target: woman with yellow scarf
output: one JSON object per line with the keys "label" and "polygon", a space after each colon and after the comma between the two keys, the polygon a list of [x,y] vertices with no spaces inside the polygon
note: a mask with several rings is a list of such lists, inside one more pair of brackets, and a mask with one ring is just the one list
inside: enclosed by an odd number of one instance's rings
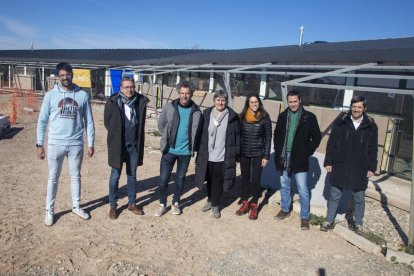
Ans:
{"label": "woman with yellow scarf", "polygon": [[[270,118],[263,106],[262,102],[256,93],[252,93],[247,96],[243,110],[240,114],[241,126],[241,157],[240,162],[242,178],[242,196],[241,194],[242,206],[236,211],[236,215],[243,215],[250,211],[249,218],[253,220],[257,219],[257,203],[260,196],[260,182],[262,169],[267,163],[270,156],[270,152],[272,132],[272,127]],[[251,187],[252,200],[248,201],[250,194],[250,185]]]}

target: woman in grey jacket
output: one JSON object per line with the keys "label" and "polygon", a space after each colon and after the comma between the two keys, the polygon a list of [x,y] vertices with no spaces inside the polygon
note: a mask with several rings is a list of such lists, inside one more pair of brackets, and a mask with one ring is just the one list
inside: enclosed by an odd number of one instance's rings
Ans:
{"label": "woman in grey jacket", "polygon": [[203,189],[205,180],[207,180],[207,187],[208,199],[207,203],[201,210],[205,212],[211,209],[213,217],[219,219],[221,216],[219,204],[223,191],[227,191],[233,187],[236,175],[236,161],[240,154],[240,133],[239,118],[236,112],[227,106],[228,94],[221,90],[214,93],[214,106],[205,110],[203,113],[204,120],[200,146],[196,161],[196,174],[195,183],[201,189]]}

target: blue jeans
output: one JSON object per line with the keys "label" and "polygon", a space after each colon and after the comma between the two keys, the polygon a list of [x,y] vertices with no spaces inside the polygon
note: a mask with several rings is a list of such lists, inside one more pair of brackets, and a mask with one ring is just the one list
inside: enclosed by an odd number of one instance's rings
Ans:
{"label": "blue jeans", "polygon": [[72,146],[54,145],[48,144],[48,155],[49,175],[47,188],[46,205],[46,210],[47,210],[53,213],[54,211],[55,200],[57,191],[57,187],[62,168],[63,162],[65,157],[67,157],[69,169],[69,173],[71,178],[71,186],[72,206],[78,208],[80,207],[81,185],[81,174],[80,174],[83,157],[83,145],[76,146]]}
{"label": "blue jeans", "polygon": [[160,182],[159,186],[160,192],[160,204],[164,204],[166,206],[167,197],[168,193],[168,184],[172,170],[174,166],[175,162],[177,162],[177,165],[175,181],[175,188],[173,198],[173,203],[179,203],[181,195],[184,189],[185,183],[185,178],[190,160],[192,155],[176,155],[171,153],[167,153],[162,156],[160,164]]}
{"label": "blue jeans", "polygon": [[[136,174],[138,163],[138,154],[136,146],[130,146],[128,147],[123,147],[123,154],[126,158],[126,171],[127,177],[128,199],[128,204],[135,204],[136,200]],[[117,207],[118,193],[119,181],[122,170],[122,163],[120,169],[112,168],[110,177],[109,182],[109,203],[111,208]]]}
{"label": "blue jeans", "polygon": [[310,215],[310,205],[309,192],[307,184],[307,172],[293,173],[289,176],[288,171],[283,171],[283,174],[280,175],[281,189],[281,207],[283,211],[288,212],[290,211],[291,201],[291,178],[294,177],[296,181],[297,186],[300,200],[300,204],[301,208],[300,215],[301,219],[309,219]]}
{"label": "blue jeans", "polygon": [[[353,199],[353,203],[351,208],[353,208],[354,220],[356,225],[363,225],[363,221],[365,206],[365,190],[360,191],[352,191]],[[343,190],[335,186],[331,186],[331,190],[330,197],[328,201],[328,207],[326,220],[331,223],[333,223],[336,216],[337,209],[342,196]]]}

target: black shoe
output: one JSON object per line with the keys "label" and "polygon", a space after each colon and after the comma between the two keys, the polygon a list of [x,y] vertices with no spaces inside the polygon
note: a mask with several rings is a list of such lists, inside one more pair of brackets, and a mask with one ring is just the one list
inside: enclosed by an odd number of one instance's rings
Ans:
{"label": "black shoe", "polygon": [[278,211],[280,212],[273,218],[277,221],[280,221],[284,219],[289,217],[290,216],[290,212],[286,212],[282,210]]}
{"label": "black shoe", "polygon": [[353,213],[351,212],[346,212],[345,216],[346,222],[347,220],[348,228],[352,231],[356,231],[356,226],[355,222],[353,218]]}
{"label": "black shoe", "polygon": [[361,236],[363,236],[363,226],[361,225],[356,225],[355,228],[355,233]]}
{"label": "black shoe", "polygon": [[332,224],[326,221],[326,222],[323,223],[320,227],[320,231],[322,231],[326,232],[331,229],[332,229]]}

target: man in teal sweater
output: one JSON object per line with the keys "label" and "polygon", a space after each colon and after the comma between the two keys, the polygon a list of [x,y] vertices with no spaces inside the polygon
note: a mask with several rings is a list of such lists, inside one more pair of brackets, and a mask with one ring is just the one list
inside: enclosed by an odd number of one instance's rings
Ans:
{"label": "man in teal sweater", "polygon": [[167,204],[168,184],[171,173],[175,163],[177,162],[177,167],[175,181],[175,188],[172,207],[172,214],[176,215],[180,215],[181,211],[179,207],[180,197],[183,191],[185,183],[185,178],[191,157],[198,148],[198,142],[202,127],[202,120],[201,111],[196,103],[191,100],[195,87],[193,83],[187,81],[183,81],[177,85],[176,90],[180,97],[165,105],[158,121],[158,127],[161,134],[160,149],[163,155],[160,164],[160,206],[154,215],[159,217],[167,212]]}

